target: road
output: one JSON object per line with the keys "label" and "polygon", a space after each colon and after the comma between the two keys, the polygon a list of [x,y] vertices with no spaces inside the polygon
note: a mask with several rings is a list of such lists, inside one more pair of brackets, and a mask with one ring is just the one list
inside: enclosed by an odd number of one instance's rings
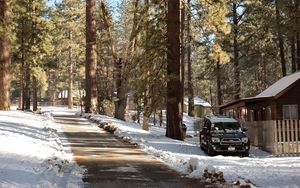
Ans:
{"label": "road", "polygon": [[112,134],[108,133],[94,125],[90,123],[85,119],[73,116],[55,116],[56,123],[60,123],[62,126],[62,130],[65,137],[62,141],[63,141],[64,146],[70,146],[75,157],[76,162],[81,166],[84,166],[87,170],[84,176],[85,187],[114,188],[181,188],[200,188],[206,186],[200,180],[184,178],[150,155],[144,152],[136,146],[130,143],[126,143]]}

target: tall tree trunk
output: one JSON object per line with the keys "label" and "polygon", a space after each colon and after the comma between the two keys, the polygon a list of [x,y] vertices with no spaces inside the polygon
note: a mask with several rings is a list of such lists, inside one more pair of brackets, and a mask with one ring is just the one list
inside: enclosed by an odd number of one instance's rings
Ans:
{"label": "tall tree trunk", "polygon": [[289,4],[290,18],[289,23],[292,27],[291,31],[288,32],[289,39],[291,51],[291,63],[292,73],[296,72],[297,68],[296,61],[296,31],[295,26],[297,25],[296,16],[296,3],[294,4],[293,0],[289,0]]}
{"label": "tall tree trunk", "polygon": [[19,109],[24,110],[24,68],[25,62],[24,41],[24,21],[22,21],[22,25],[21,40],[21,47],[20,45],[21,51],[21,59],[20,76],[20,86],[19,103]]}
{"label": "tall tree trunk", "polygon": [[24,104],[23,100],[24,90],[24,66],[23,62],[21,62],[20,73],[19,87],[20,91],[19,93],[18,108],[20,110],[24,110]]}
{"label": "tall tree trunk", "polygon": [[236,3],[233,3],[233,32],[234,38],[233,42],[234,58],[234,82],[235,87],[234,98],[236,100],[240,99],[241,83],[240,78],[240,74],[239,55],[239,50],[238,37],[239,33],[238,28],[238,7]]}
{"label": "tall tree trunk", "polygon": [[[216,90],[217,96],[217,106],[219,106],[223,103],[222,98],[221,83],[221,73],[220,64],[220,60],[217,61],[216,71],[217,87],[217,92]],[[218,107],[218,112],[216,113],[221,114],[220,110]]]}
{"label": "tall tree trunk", "polygon": [[[3,29],[0,34],[0,110],[9,111],[10,109],[10,82],[11,80],[10,75],[11,55],[10,42],[5,35],[8,33],[3,33]],[[10,9],[11,11],[10,2],[7,0],[1,0],[0,3],[0,27],[3,28],[2,26],[7,26],[7,24],[10,24]]]}
{"label": "tall tree trunk", "polygon": [[163,111],[164,110],[160,109],[159,116],[159,126],[162,127],[163,125]]}
{"label": "tall tree trunk", "polygon": [[[69,71],[68,88],[68,109],[73,109],[73,71],[72,54],[72,47],[70,46],[68,50],[69,52],[69,59],[68,57],[69,63]],[[70,30],[69,35],[69,39],[72,40],[72,33]]]}
{"label": "tall tree trunk", "polygon": [[191,18],[191,7],[190,0],[188,0],[188,7],[189,7],[187,17],[187,54],[188,75],[188,115],[190,116],[194,116],[194,95],[192,77],[192,70],[191,53],[191,30],[190,26]]}
{"label": "tall tree trunk", "polygon": [[115,113],[114,117],[121,120],[125,120],[125,111],[127,103],[127,83],[123,83],[128,81],[123,77],[122,71],[124,64],[125,64],[121,58],[120,58],[116,67],[117,68],[116,73],[116,79],[115,77],[116,83],[117,95],[117,99],[115,102]]}
{"label": "tall tree trunk", "polygon": [[[148,97],[149,97],[150,89],[148,75],[149,75],[149,71],[148,70],[144,73],[146,74],[146,78],[145,83],[146,85],[144,94],[143,99],[144,110],[143,115],[143,130],[149,131],[149,119],[151,114],[150,112],[149,105],[150,105]],[[149,1],[147,0],[145,0],[146,13],[147,17],[146,15],[147,22],[146,25],[147,30],[150,30],[149,15],[148,13],[149,9]],[[147,31],[146,30],[145,36],[146,34],[146,45],[145,54],[147,54],[149,50],[148,46],[149,39],[149,35]],[[146,57],[144,61],[147,62],[147,61]]]}
{"label": "tall tree trunk", "polygon": [[168,48],[167,59],[167,125],[166,136],[174,139],[183,140],[182,127],[182,114],[180,114],[180,108],[182,99],[181,98],[182,96],[180,92],[178,92],[178,88],[181,88],[180,71],[180,0],[168,0],[167,26],[167,39],[168,43],[167,48]]}
{"label": "tall tree trunk", "polygon": [[276,16],[277,33],[278,40],[280,52],[281,64],[282,71],[282,75],[283,77],[286,76],[286,64],[284,50],[284,44],[281,28],[282,27],[281,24],[280,14],[279,9],[278,0],[275,0]]}
{"label": "tall tree trunk", "polygon": [[183,114],[184,108],[184,94],[185,88],[184,84],[185,74],[185,44],[184,40],[185,36],[184,37],[185,23],[185,0],[181,0],[180,3],[181,8],[180,11],[180,36],[181,52],[180,56],[181,76],[180,81],[181,79],[181,97],[180,95],[181,101],[181,105],[179,114]]}
{"label": "tall tree trunk", "polygon": [[23,98],[24,103],[25,107],[24,105],[24,110],[30,110],[31,100],[31,93],[30,89],[31,81],[31,71],[30,66],[27,60],[25,63],[25,75],[24,86],[25,84],[24,89],[24,100]]}
{"label": "tall tree trunk", "polygon": [[[10,67],[11,63],[10,48],[10,42],[5,39],[0,37],[0,110],[2,110],[6,111],[10,110]],[[4,6],[2,2],[1,2],[0,6]]]}
{"label": "tall tree trunk", "polygon": [[300,68],[300,32],[297,32],[296,37],[296,43],[297,47],[296,52],[296,59],[297,69],[299,72]]}
{"label": "tall tree trunk", "polygon": [[37,85],[37,80],[35,76],[32,76],[32,88],[33,86],[32,93],[32,97],[33,111],[37,111],[37,101],[38,103],[37,99],[38,101],[37,92],[38,92]]}
{"label": "tall tree trunk", "polygon": [[295,33],[294,30],[291,34],[290,40],[291,50],[291,61],[292,73],[296,72],[297,69],[296,64],[296,46]]}
{"label": "tall tree trunk", "polygon": [[[296,52],[296,58],[297,70],[300,70],[300,30],[298,27],[296,34],[296,43],[297,47]],[[296,0],[295,3],[296,17],[296,21],[299,21],[300,18],[299,5],[300,0]]]}
{"label": "tall tree trunk", "polygon": [[96,42],[96,0],[87,0],[86,3],[86,77],[85,81],[86,81],[85,87],[86,91],[85,104],[85,112],[88,113],[97,113],[98,111],[97,90],[96,77],[97,63]]}
{"label": "tall tree trunk", "polygon": [[[148,100],[149,94],[149,86],[147,85],[146,88],[147,86],[143,99],[144,104],[143,120],[143,130],[149,131],[149,120],[151,113],[150,114],[149,103],[149,98]],[[146,83],[148,84],[150,83]]]}

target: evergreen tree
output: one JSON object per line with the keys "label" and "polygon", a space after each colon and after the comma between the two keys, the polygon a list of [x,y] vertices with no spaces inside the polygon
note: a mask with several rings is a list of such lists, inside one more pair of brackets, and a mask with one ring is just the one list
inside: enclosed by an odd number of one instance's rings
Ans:
{"label": "evergreen tree", "polygon": [[181,88],[180,71],[180,0],[168,0],[167,24],[167,44],[168,48],[167,59],[167,125],[166,136],[174,139],[183,140],[182,127],[182,112],[180,108],[181,106],[182,98],[181,92],[178,92],[178,88]]}
{"label": "evergreen tree", "polygon": [[43,91],[41,90],[46,89],[45,84],[45,80],[41,75],[45,76],[44,72],[44,57],[51,52],[52,48],[51,42],[52,38],[49,32],[51,29],[51,25],[50,21],[46,19],[46,5],[45,1],[37,1],[31,0],[29,1],[17,1],[15,5],[14,14],[14,18],[17,26],[15,28],[14,32],[16,33],[17,39],[15,43],[16,47],[14,51],[14,59],[21,64],[20,69],[20,97],[19,101],[20,101],[19,107],[22,109],[30,109],[31,101],[31,95],[32,97],[33,110],[37,110],[38,91]]}
{"label": "evergreen tree", "polygon": [[11,20],[11,1],[9,0],[1,0],[0,3],[0,110],[6,110],[4,111],[10,110],[10,75],[11,55],[11,37],[12,39],[11,32],[12,23]]}
{"label": "evergreen tree", "polygon": [[96,42],[96,1],[94,0],[87,0],[86,3],[86,74],[85,87],[86,91],[85,102],[85,112],[88,113],[97,113],[98,111],[97,86],[96,77],[97,63]]}

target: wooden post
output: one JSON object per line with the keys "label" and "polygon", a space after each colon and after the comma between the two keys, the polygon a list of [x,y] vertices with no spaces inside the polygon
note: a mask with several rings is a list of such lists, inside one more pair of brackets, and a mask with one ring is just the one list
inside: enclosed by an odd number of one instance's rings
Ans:
{"label": "wooden post", "polygon": [[275,121],[274,137],[274,145],[275,155],[278,156],[278,123],[279,125],[278,121]]}
{"label": "wooden post", "polygon": [[285,148],[286,136],[286,128],[287,124],[286,121],[283,120],[282,126],[283,138],[283,152],[284,156],[286,152]]}
{"label": "wooden post", "polygon": [[291,144],[292,151],[292,155],[295,155],[295,136],[294,138],[295,128],[294,129],[296,122],[295,120],[291,120],[291,124],[292,122],[291,127],[291,138],[292,146]]}
{"label": "wooden post", "polygon": [[[278,130],[279,136],[279,140],[278,140],[281,147],[284,147],[281,145],[283,135],[282,134],[282,121],[278,120],[279,124],[277,125],[279,125]],[[279,152],[281,156],[283,149],[284,148],[281,148],[280,152]]]}
{"label": "wooden post", "polygon": [[296,121],[295,132],[296,134],[295,135],[296,139],[295,137],[296,142],[296,146],[297,150],[296,151],[298,156],[299,154],[299,131],[298,133],[299,129],[299,126],[300,122],[299,124],[300,120],[298,120]]}

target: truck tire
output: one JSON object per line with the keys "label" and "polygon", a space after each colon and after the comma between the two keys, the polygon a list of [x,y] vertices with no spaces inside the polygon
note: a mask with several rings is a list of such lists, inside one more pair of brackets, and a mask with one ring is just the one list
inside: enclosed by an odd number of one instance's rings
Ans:
{"label": "truck tire", "polygon": [[208,156],[214,156],[215,154],[216,153],[212,150],[211,146],[208,145],[207,148],[207,152]]}
{"label": "truck tire", "polygon": [[249,157],[249,151],[245,152],[242,154],[242,157]]}

